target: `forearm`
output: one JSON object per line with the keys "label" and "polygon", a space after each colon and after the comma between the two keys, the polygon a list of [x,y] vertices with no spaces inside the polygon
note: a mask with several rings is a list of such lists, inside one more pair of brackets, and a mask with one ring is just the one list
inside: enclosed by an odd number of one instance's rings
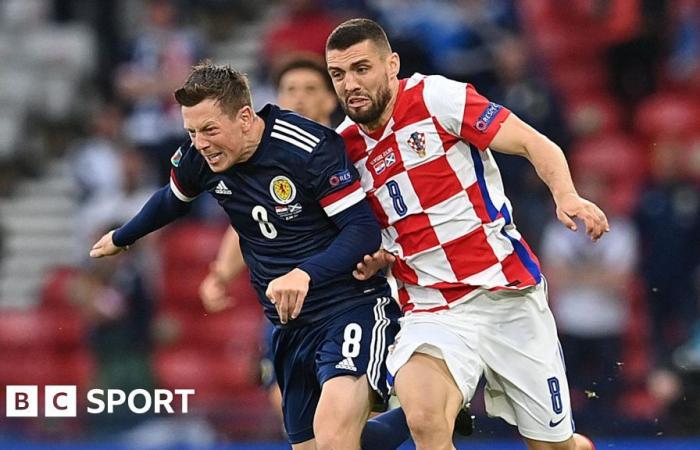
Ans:
{"label": "forearm", "polygon": [[131,244],[143,236],[164,226],[187,213],[190,208],[190,204],[181,201],[175,197],[169,186],[165,186],[154,193],[137,215],[124,225],[116,230],[113,236],[112,240],[115,246],[124,247]]}
{"label": "forearm", "polygon": [[334,221],[340,230],[339,234],[326,250],[304,262],[298,268],[310,275],[312,284],[319,284],[340,275],[350,274],[365,255],[374,253],[381,246],[381,230],[366,202],[362,202],[333,217]]}
{"label": "forearm", "polygon": [[493,150],[507,154],[521,156],[527,158],[534,167],[538,175],[548,187],[556,201],[569,194],[576,194],[568,165],[561,148],[549,139],[513,114],[510,114],[502,125],[500,130],[489,145]]}
{"label": "forearm", "polygon": [[542,134],[535,132],[530,135],[524,143],[524,155],[531,163],[535,169],[538,175],[548,187],[556,202],[560,198],[569,194],[573,194],[578,195],[573,182],[568,164],[561,148]]}
{"label": "forearm", "polygon": [[215,263],[215,268],[217,275],[227,282],[232,279],[244,269],[246,265],[243,259],[240,247],[239,237],[235,230],[230,226],[222,240]]}

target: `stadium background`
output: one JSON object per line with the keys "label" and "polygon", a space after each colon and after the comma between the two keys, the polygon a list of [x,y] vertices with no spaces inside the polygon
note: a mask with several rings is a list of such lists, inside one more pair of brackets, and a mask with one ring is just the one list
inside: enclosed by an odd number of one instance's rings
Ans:
{"label": "stadium background", "polygon": [[[196,388],[189,414],[177,417],[121,413],[61,418],[10,419],[0,415],[0,448],[285,448],[278,420],[259,384],[263,318],[244,275],[233,283],[234,309],[208,316],[197,299],[197,288],[214,256],[226,223],[216,204],[203,198],[189,217],[139,242],[131,251],[109,260],[89,261],[86,253],[97,236],[135,214],[153,189],[167,181],[169,157],[185,136],[170,92],[180,84],[192,64],[205,57],[235,66],[251,77],[256,108],[275,98],[269,75],[284,58],[295,51],[322,53],[326,35],[344,18],[366,15],[382,22],[402,60],[402,74],[438,73],[473,84],[493,101],[503,103],[564,148],[582,194],[596,200],[608,213],[614,230],[595,246],[555,223],[553,203],[527,162],[499,156],[507,192],[514,203],[516,223],[539,255],[552,286],[551,298],[567,360],[577,427],[599,441],[598,448],[700,448],[700,2],[693,0],[287,0],[253,2],[241,0],[3,0],[0,4],[0,360],[0,404],[4,410],[6,384],[76,384],[80,393],[89,388]],[[478,418],[477,433],[459,446],[472,449],[522,448],[513,429],[485,416],[479,393],[473,405]]]}

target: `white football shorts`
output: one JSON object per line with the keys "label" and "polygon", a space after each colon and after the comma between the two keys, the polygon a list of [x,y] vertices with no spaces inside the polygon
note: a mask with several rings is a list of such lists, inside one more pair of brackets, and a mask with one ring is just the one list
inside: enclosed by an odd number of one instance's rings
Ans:
{"label": "white football shorts", "polygon": [[490,417],[499,417],[517,427],[522,436],[536,440],[552,442],[564,441],[572,436],[573,428],[569,390],[565,372],[565,366],[553,316],[548,305],[545,280],[538,285],[519,291],[484,292],[474,298],[451,309],[430,313],[410,313],[401,319],[401,329],[387,359],[387,366],[392,380],[414,352],[424,353],[444,360],[463,396],[465,404],[471,400],[482,374],[486,377],[485,399],[486,411]]}

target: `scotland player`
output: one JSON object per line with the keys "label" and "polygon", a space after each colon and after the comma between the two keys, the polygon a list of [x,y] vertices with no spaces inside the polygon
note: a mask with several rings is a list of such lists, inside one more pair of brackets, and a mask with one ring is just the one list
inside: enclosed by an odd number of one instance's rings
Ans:
{"label": "scotland player", "polygon": [[355,171],[346,156],[342,139],[330,129],[272,105],[254,113],[246,77],[227,66],[204,64],[195,67],[182,88],[175,92],[191,140],[173,155],[170,185],[156,192],[132,221],[102,237],[90,250],[92,258],[116,254],[143,236],[187,213],[190,200],[207,190],[225,210],[240,237],[244,258],[267,317],[277,326],[274,334],[275,370],[283,394],[285,427],[294,449],[359,449],[361,432],[375,398],[386,400],[384,356],[398,329],[399,310],[390,297],[385,278],[373,277],[365,281],[355,280],[350,273],[357,262],[380,246],[379,228],[366,202]]}

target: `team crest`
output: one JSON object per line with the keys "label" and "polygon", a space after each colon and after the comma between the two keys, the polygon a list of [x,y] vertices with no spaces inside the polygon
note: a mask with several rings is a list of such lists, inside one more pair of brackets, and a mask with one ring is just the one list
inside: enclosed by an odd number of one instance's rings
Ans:
{"label": "team crest", "polygon": [[178,167],[182,157],[182,153],[181,148],[180,146],[171,158],[171,162],[174,167]]}
{"label": "team crest", "polygon": [[296,193],[296,188],[290,179],[285,176],[275,176],[272,180],[269,187],[270,193],[273,199],[278,203],[284,205],[291,203],[295,199]]}
{"label": "team crest", "polygon": [[416,152],[421,158],[426,156],[426,147],[425,149],[426,140],[425,133],[419,132],[413,132],[407,141],[412,150]]}

